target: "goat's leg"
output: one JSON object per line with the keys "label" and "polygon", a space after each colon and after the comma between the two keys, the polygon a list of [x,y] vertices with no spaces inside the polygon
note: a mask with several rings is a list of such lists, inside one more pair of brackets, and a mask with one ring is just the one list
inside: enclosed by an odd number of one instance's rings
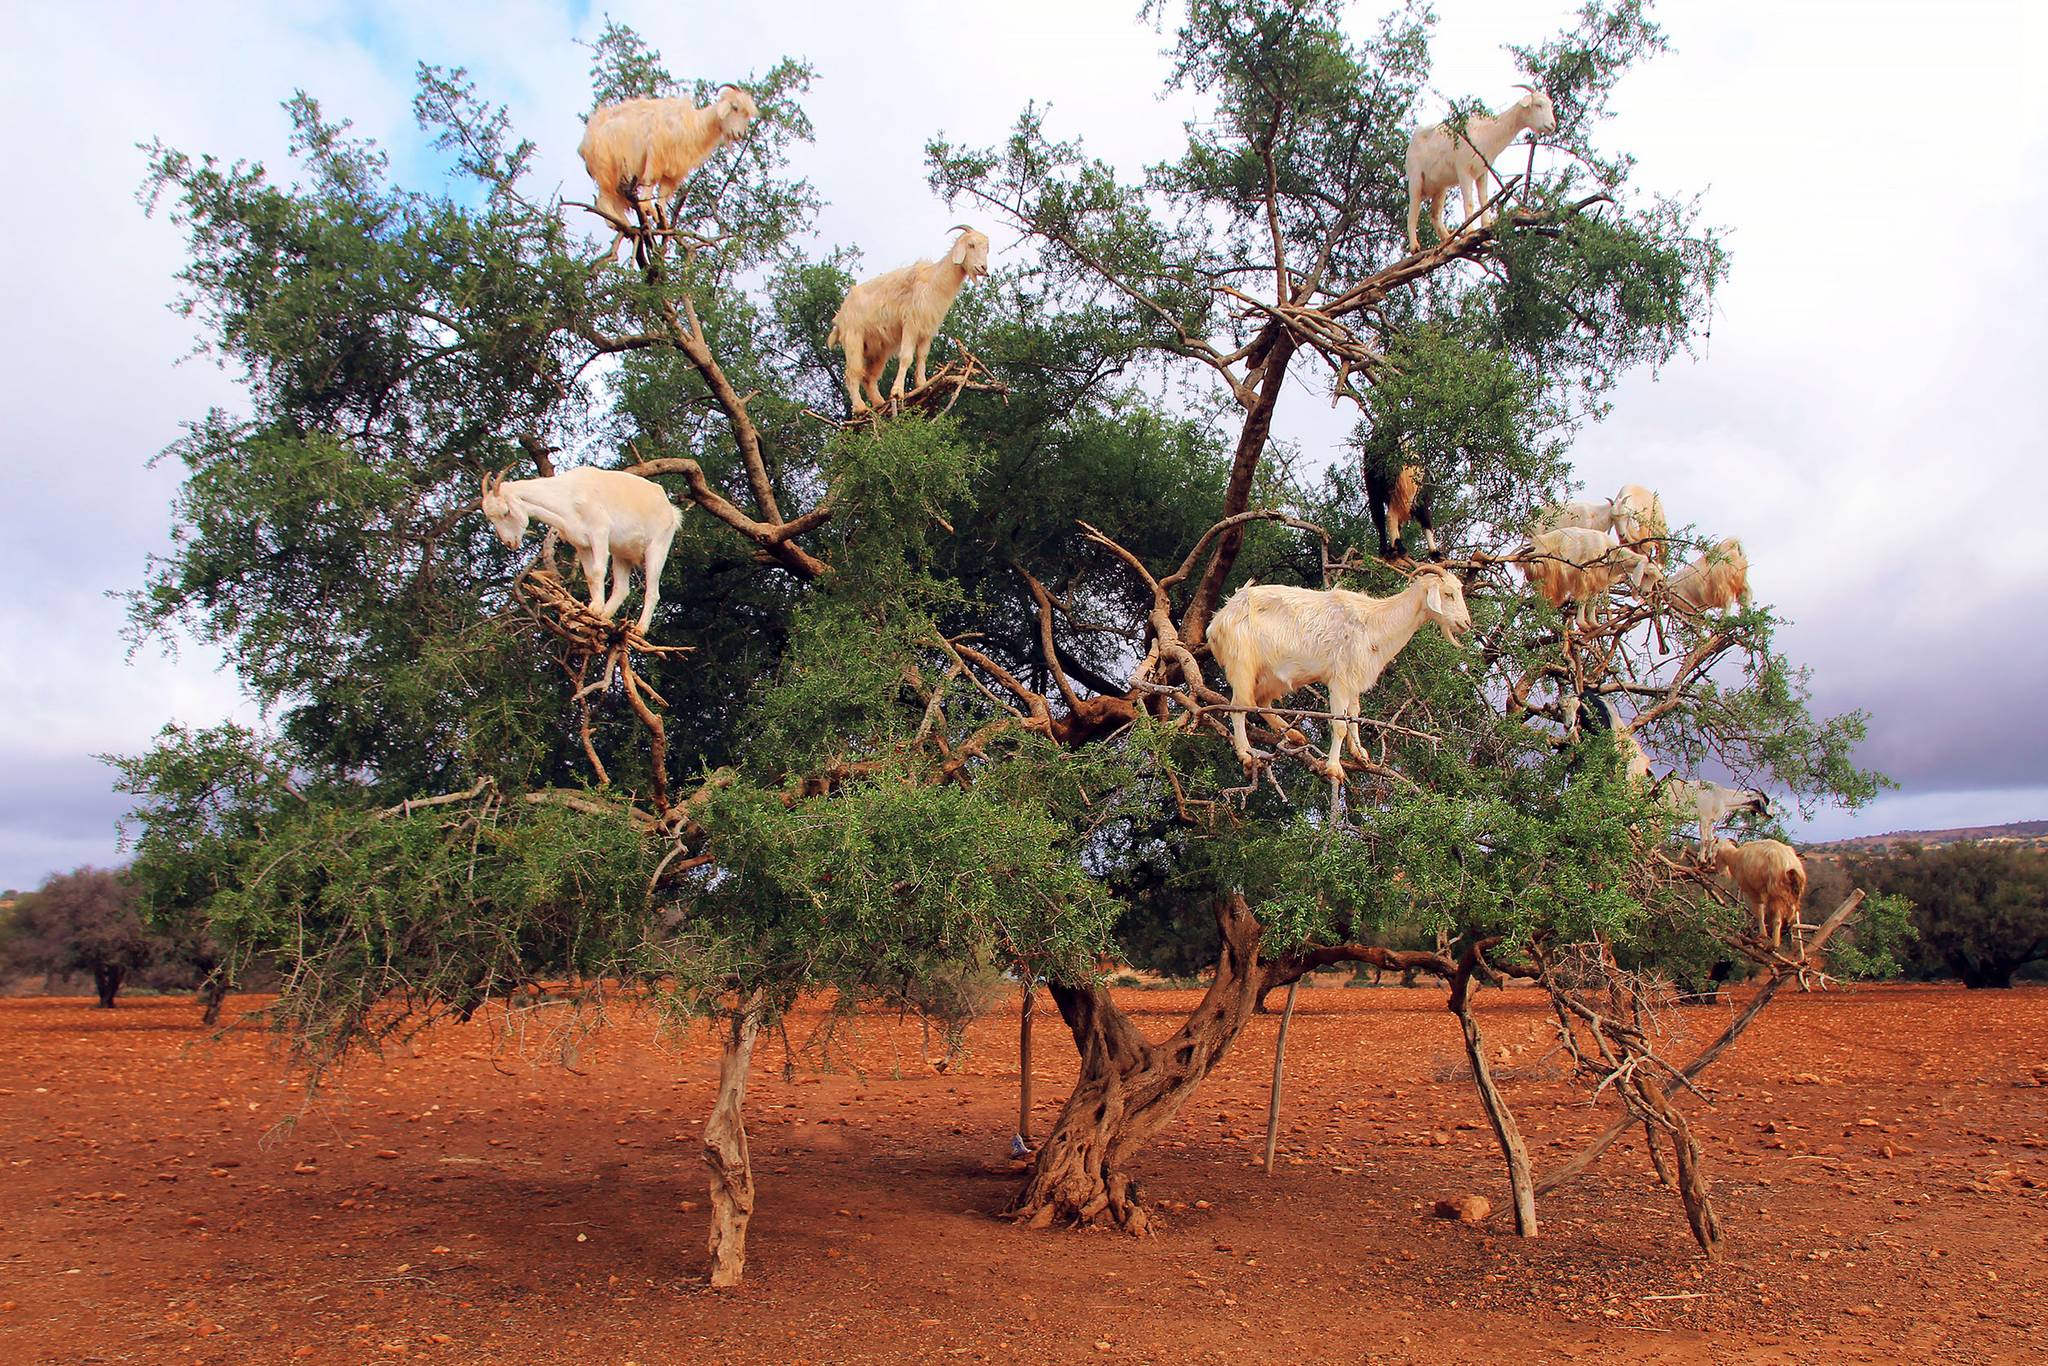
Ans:
{"label": "goat's leg", "polygon": [[852,413],[858,415],[866,410],[867,404],[862,395],[862,387],[865,382],[871,384],[864,370],[865,340],[861,333],[843,333],[841,338],[845,348],[845,362],[844,379]]}
{"label": "goat's leg", "polygon": [[1420,251],[1418,228],[1423,201],[1420,176],[1412,173],[1409,177],[1407,217],[1406,221],[1408,250],[1412,253]]}
{"label": "goat's leg", "polygon": [[[1248,733],[1248,710],[1234,710],[1231,717],[1232,741],[1234,750],[1241,763],[1248,769],[1254,765],[1257,756],[1250,743]],[[1232,687],[1232,704],[1239,709],[1257,705],[1257,700],[1249,691]]]}
{"label": "goat's leg", "polygon": [[644,635],[649,628],[660,598],[660,581],[666,558],[671,548],[674,533],[672,529],[668,534],[654,538],[647,546],[642,565],[643,591],[643,606],[637,621],[638,630]]}
{"label": "goat's leg", "polygon": [[892,405],[900,401],[904,396],[906,380],[913,367],[916,353],[916,341],[906,330],[897,352],[897,367],[889,395]]}
{"label": "goat's leg", "polygon": [[1431,220],[1435,228],[1439,242],[1446,241],[1450,238],[1445,219],[1449,189],[1441,189],[1430,202]]}
{"label": "goat's leg", "polygon": [[601,526],[591,531],[591,545],[580,554],[590,596],[590,610],[601,618],[609,621],[609,613],[604,610],[604,603],[610,559],[609,530]]}
{"label": "goat's leg", "polygon": [[915,387],[921,389],[927,382],[927,365],[928,357],[934,338],[929,336],[920,339],[916,349]]}
{"label": "goat's leg", "polygon": [[1359,743],[1355,737],[1355,728],[1350,720],[1344,719],[1356,714],[1359,699],[1356,693],[1345,697],[1332,688],[1329,698],[1332,737],[1331,748],[1324,768],[1334,784],[1344,780],[1342,753],[1347,746],[1358,749]]}
{"label": "goat's leg", "polygon": [[614,618],[629,593],[631,584],[630,565],[624,557],[614,553],[611,559],[611,584],[601,614],[607,620]]}

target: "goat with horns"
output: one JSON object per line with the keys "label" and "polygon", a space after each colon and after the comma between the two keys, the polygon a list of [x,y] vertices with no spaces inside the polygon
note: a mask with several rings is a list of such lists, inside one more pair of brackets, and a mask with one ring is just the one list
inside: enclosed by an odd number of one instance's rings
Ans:
{"label": "goat with horns", "polygon": [[[629,568],[642,571],[644,603],[636,624],[644,635],[659,601],[661,572],[682,515],[661,486],[643,477],[621,471],[579,467],[549,477],[507,481],[502,474],[484,477],[480,507],[505,546],[517,549],[532,519],[547,524],[574,549],[589,588],[591,611],[610,622],[629,592]],[[607,597],[608,573],[612,589]]]}

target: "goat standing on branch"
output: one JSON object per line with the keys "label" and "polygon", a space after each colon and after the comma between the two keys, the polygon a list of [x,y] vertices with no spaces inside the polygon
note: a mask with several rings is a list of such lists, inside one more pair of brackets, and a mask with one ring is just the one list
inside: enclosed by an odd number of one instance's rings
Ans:
{"label": "goat standing on branch", "polygon": [[1748,560],[1739,540],[1729,538],[1723,540],[1667,580],[1667,588],[1674,601],[1695,612],[1745,605],[1749,603]]}
{"label": "goat standing on branch", "polygon": [[1613,513],[1613,528],[1621,544],[1638,550],[1658,564],[1664,563],[1668,555],[1668,522],[1661,499],[1655,490],[1636,484],[1623,485],[1610,503]]}
{"label": "goat standing on branch", "polygon": [[636,198],[651,196],[654,216],[660,222],[668,199],[724,142],[740,139],[759,113],[753,97],[737,87],[725,86],[711,105],[700,108],[686,98],[637,98],[599,107],[589,117],[578,151],[595,186],[597,209],[615,223],[615,237],[606,254],[613,256],[628,234]]}
{"label": "goat standing on branch", "polygon": [[1731,816],[1743,810],[1766,816],[1770,811],[1770,795],[1758,789],[1737,790],[1710,781],[1667,778],[1659,785],[1658,796],[1665,807],[1680,818],[1694,818],[1698,826],[1701,857],[1711,856],[1718,841],[1716,829]]}
{"label": "goat standing on branch", "polygon": [[1428,203],[1439,240],[1449,239],[1444,220],[1445,195],[1454,187],[1460,192],[1467,221],[1477,221],[1489,197],[1485,192],[1493,160],[1525,129],[1539,136],[1556,130],[1556,115],[1549,95],[1524,84],[1525,94],[1502,115],[1477,115],[1469,119],[1462,136],[1446,123],[1420,129],[1411,137],[1406,164],[1408,190],[1407,243],[1410,252],[1419,252],[1418,224],[1422,205]]}
{"label": "goat standing on branch", "polygon": [[[1386,599],[1341,589],[1315,590],[1284,585],[1245,585],[1224,604],[1209,627],[1208,641],[1230,684],[1233,703],[1240,708],[1264,708],[1297,689],[1319,682],[1328,686],[1333,742],[1324,768],[1333,781],[1343,780],[1341,754],[1346,744],[1361,761],[1368,758],[1349,718],[1356,715],[1360,696],[1370,690],[1425,620],[1434,620],[1453,644],[1473,625],[1459,579],[1447,569],[1431,565],[1418,572],[1402,592]],[[1247,711],[1232,713],[1233,747],[1247,768],[1256,758],[1247,733]],[[1266,718],[1284,733],[1288,727],[1270,716]]]}
{"label": "goat standing on branch", "polygon": [[1757,936],[1775,948],[1781,944],[1784,927],[1798,924],[1801,903],[1807,886],[1807,874],[1797,853],[1789,846],[1778,840],[1760,839],[1743,843],[1721,842],[1713,852],[1714,865],[1729,876],[1750,907]]}
{"label": "goat standing on branch", "polygon": [[1574,603],[1577,622],[1582,628],[1598,611],[1592,604],[1603,601],[1612,584],[1625,579],[1640,593],[1646,580],[1656,576],[1655,564],[1647,557],[1611,543],[1604,533],[1583,527],[1566,527],[1558,530],[1541,532],[1532,538],[1520,567],[1529,584],[1554,607],[1561,609],[1568,603]]}
{"label": "goat standing on branch", "polygon": [[987,275],[990,245],[987,235],[965,225],[955,225],[959,235],[943,261],[919,261],[854,285],[833,319],[828,343],[845,351],[845,384],[855,416],[883,403],[877,384],[891,354],[898,358],[898,366],[890,393],[891,400],[901,400],[914,358],[916,387],[925,385],[928,353],[939,329],[966,279]]}
{"label": "goat standing on branch", "polygon": [[1666,554],[1668,523],[1659,494],[1643,485],[1628,484],[1611,499],[1568,502],[1546,509],[1538,519],[1537,531],[1552,531],[1577,528],[1603,533],[1614,532],[1623,546],[1634,548],[1661,564]]}
{"label": "goat standing on branch", "polygon": [[[501,476],[485,475],[480,506],[506,547],[517,549],[532,518],[552,527],[575,550],[589,588],[591,611],[610,622],[630,590],[629,568],[642,571],[644,604],[636,625],[644,636],[658,603],[660,575],[682,516],[661,486],[638,475],[581,466],[551,477],[508,481]],[[610,596],[606,595],[608,570],[612,580]]]}
{"label": "goat standing on branch", "polygon": [[1412,520],[1424,530],[1425,553],[1435,556],[1439,550],[1431,510],[1430,492],[1423,466],[1406,462],[1390,475],[1376,472],[1369,457],[1365,469],[1369,513],[1377,535],[1381,557],[1390,561],[1402,557],[1404,524]]}

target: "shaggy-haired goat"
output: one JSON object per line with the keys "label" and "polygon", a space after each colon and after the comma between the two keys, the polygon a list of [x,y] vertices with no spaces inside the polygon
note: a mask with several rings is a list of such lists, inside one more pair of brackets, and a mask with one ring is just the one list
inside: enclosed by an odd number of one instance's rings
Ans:
{"label": "shaggy-haired goat", "polygon": [[[634,196],[652,196],[657,215],[682,182],[704,163],[722,143],[742,137],[759,112],[752,96],[735,86],[725,86],[711,105],[700,108],[687,98],[637,98],[599,107],[590,115],[578,151],[595,186],[597,207],[620,223],[632,223]],[[617,230],[610,251],[613,255],[628,233]]]}
{"label": "shaggy-haired goat", "polygon": [[[1351,722],[1362,694],[1369,690],[1426,619],[1435,621],[1453,644],[1472,624],[1459,579],[1447,570],[1430,565],[1416,574],[1401,593],[1382,599],[1342,589],[1317,590],[1283,585],[1245,585],[1220,608],[1207,631],[1211,652],[1224,670],[1235,706],[1264,708],[1297,689],[1319,682],[1328,685],[1333,743],[1324,768],[1333,780],[1342,780],[1341,752],[1346,745],[1362,760],[1367,756]],[[1240,760],[1249,766],[1255,758],[1247,733],[1247,712],[1240,710],[1232,715],[1233,746]],[[1283,733],[1288,726],[1267,716]]]}
{"label": "shaggy-haired goat", "polygon": [[1604,533],[1579,526],[1536,533],[1523,554],[1531,556],[1519,566],[1528,582],[1554,607],[1562,609],[1568,602],[1576,604],[1576,618],[1582,627],[1595,612],[1592,604],[1602,600],[1613,583],[1625,579],[1640,593],[1646,578],[1653,578],[1658,571],[1647,557],[1612,543]]}
{"label": "shaggy-haired goat", "polygon": [[889,398],[901,399],[914,358],[916,386],[926,383],[928,351],[965,280],[988,274],[989,238],[966,224],[951,229],[959,234],[943,261],[919,261],[856,284],[849,291],[832,322],[828,343],[845,351],[845,384],[855,415],[882,404],[878,381],[892,353],[899,361]]}
{"label": "shaggy-haired goat", "polygon": [[1629,484],[1623,486],[1611,501],[1612,527],[1622,544],[1636,549],[1661,564],[1667,556],[1668,523],[1660,496],[1653,490],[1641,485]]}
{"label": "shaggy-haired goat", "polygon": [[1617,535],[1622,545],[1637,549],[1659,563],[1664,557],[1668,525],[1659,494],[1644,486],[1629,483],[1610,499],[1574,501],[1552,506],[1538,516],[1537,530],[1548,531],[1576,528]]}
{"label": "shaggy-haired goat", "polygon": [[[580,466],[551,477],[510,481],[486,475],[482,488],[481,508],[505,546],[517,549],[532,518],[550,526],[575,550],[589,588],[592,611],[608,622],[622,604],[630,588],[628,568],[642,571],[644,604],[636,625],[644,634],[658,604],[660,575],[682,515],[658,483],[626,472]],[[610,596],[606,596],[608,569],[613,581]]]}
{"label": "shaggy-haired goat", "polygon": [[1801,904],[1807,887],[1807,875],[1799,856],[1791,847],[1777,840],[1759,839],[1740,844],[1723,842],[1712,852],[1716,868],[1730,876],[1740,894],[1749,903],[1758,937],[1767,939],[1773,947],[1781,945],[1784,927],[1798,924]]}
{"label": "shaggy-haired goat", "polygon": [[1739,540],[1729,538],[1722,541],[1668,579],[1666,585],[1671,597],[1694,611],[1728,608],[1749,602],[1748,561]]}
{"label": "shaggy-haired goat", "polygon": [[1411,137],[1406,162],[1408,193],[1407,242],[1410,252],[1419,251],[1418,225],[1422,204],[1428,203],[1439,240],[1448,239],[1443,213],[1448,190],[1459,189],[1467,219],[1475,219],[1490,197],[1484,192],[1492,161],[1525,129],[1540,135],[1555,131],[1557,124],[1553,104],[1548,94],[1529,86],[1521,86],[1526,93],[1501,115],[1477,115],[1469,118],[1462,138],[1445,123],[1419,129]]}

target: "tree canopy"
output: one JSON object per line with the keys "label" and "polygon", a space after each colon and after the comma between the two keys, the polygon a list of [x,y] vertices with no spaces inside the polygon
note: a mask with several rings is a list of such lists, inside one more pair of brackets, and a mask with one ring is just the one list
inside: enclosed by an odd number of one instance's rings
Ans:
{"label": "tree canopy", "polygon": [[[674,1014],[722,1017],[736,1049],[804,992],[830,990],[848,1008],[969,962],[1049,979],[1069,1026],[1156,1083],[1154,1118],[1093,1138],[1078,1186],[1061,1185],[1051,1144],[1026,1210],[1122,1211],[1120,1163],[1229,1044],[1245,970],[1361,956],[1392,932],[1514,952],[1594,939],[1625,948],[1669,923],[1739,924],[1726,901],[1660,853],[1671,820],[1578,718],[1589,693],[1623,703],[1660,767],[1719,772],[1811,802],[1867,800],[1880,781],[1851,762],[1863,717],[1815,717],[1766,606],[1711,616],[1624,598],[1592,632],[1570,629],[1511,572],[1535,510],[1570,492],[1570,442],[1629,373],[1684,356],[1727,261],[1696,200],[1652,192],[1600,134],[1611,92],[1663,42],[1638,0],[1590,0],[1567,31],[1513,50],[1561,119],[1540,157],[1502,159],[1496,218],[1405,252],[1406,132],[1431,119],[1428,10],[1408,5],[1364,25],[1333,0],[1190,0],[1173,34],[1174,82],[1211,102],[1181,155],[1128,179],[1030,107],[996,147],[928,146],[931,190],[1026,244],[960,297],[945,325],[960,383],[899,413],[846,423],[828,322],[851,280],[845,255],[815,241],[816,192],[792,172],[811,67],[793,58],[746,79],[762,118],[686,183],[643,270],[594,265],[596,219],[532,192],[529,145],[463,71],[421,66],[415,117],[452,164],[442,186],[398,186],[384,154],[303,92],[288,102],[294,160],[288,173],[155,145],[145,198],[186,236],[182,305],[211,354],[242,377],[249,415],[203,414],[166,454],[184,467],[170,550],[131,598],[138,640],[182,627],[219,646],[272,723],[172,730],[120,768],[137,801],[136,874],[159,918],[201,920],[235,961],[275,964],[286,1037],[315,1071],[355,1047],[550,977],[648,991]],[[1372,556],[1364,471],[1397,460],[1421,466],[1476,625],[1465,648],[1421,632],[1363,702],[1370,750],[1335,795],[1299,735],[1261,730],[1274,759],[1249,778],[1233,754],[1205,628],[1231,590],[1250,580],[1395,592],[1407,569]],[[576,651],[534,593],[534,551],[508,552],[474,510],[482,477],[509,464],[539,475],[584,462],[647,473],[686,505],[647,650]],[[1146,1053],[1094,980],[1126,931],[1216,945],[1219,983],[1172,1066]],[[594,48],[593,101],[684,90],[637,34],[610,24]],[[1272,416],[1300,384],[1356,412],[1352,447],[1295,454],[1272,442]]]}

